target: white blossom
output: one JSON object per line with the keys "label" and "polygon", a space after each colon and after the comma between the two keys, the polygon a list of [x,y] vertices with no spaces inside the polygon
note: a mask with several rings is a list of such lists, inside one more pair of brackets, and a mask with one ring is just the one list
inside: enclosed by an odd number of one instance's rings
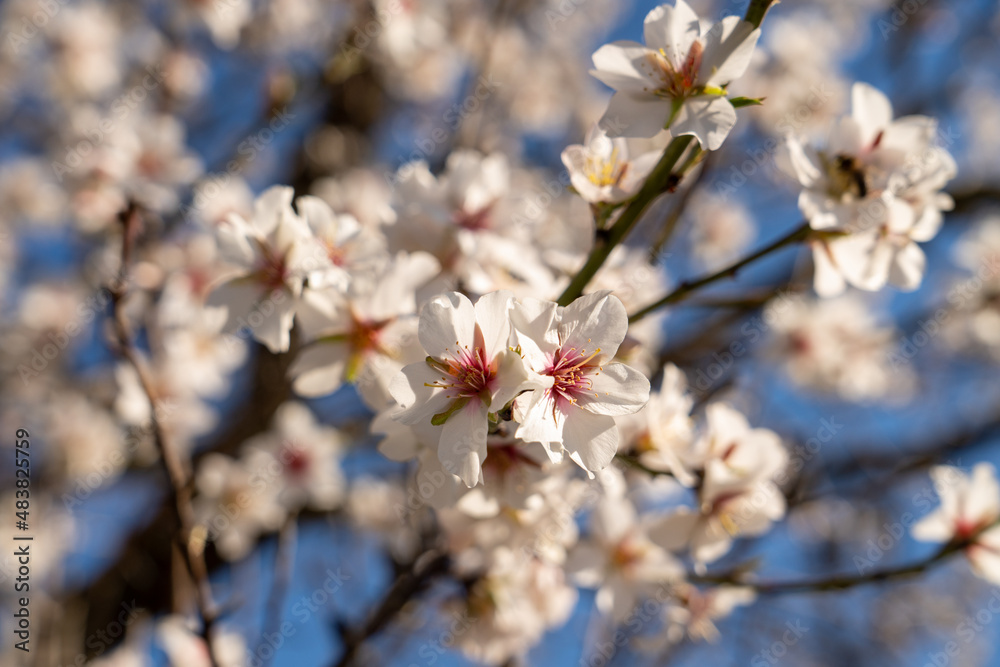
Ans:
{"label": "white blossom", "polygon": [[644,22],[644,45],[630,41],[619,41],[601,47],[593,56],[595,69],[590,73],[616,91],[601,121],[601,127],[611,136],[650,137],[668,127],[675,136],[694,135],[704,149],[717,150],[737,122],[736,110],[726,96],[726,86],[742,75],[749,65],[760,30],[732,15],[706,28],[684,0],[677,0],[674,6],[662,5],[649,12]]}

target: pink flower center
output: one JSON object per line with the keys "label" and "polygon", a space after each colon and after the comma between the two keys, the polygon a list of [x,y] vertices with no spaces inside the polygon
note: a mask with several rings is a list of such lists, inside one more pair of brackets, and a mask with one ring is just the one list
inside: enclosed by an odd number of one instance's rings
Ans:
{"label": "pink flower center", "polygon": [[553,377],[553,386],[549,389],[550,393],[561,407],[565,407],[567,403],[576,403],[579,396],[592,390],[592,380],[590,376],[602,368],[593,361],[601,351],[600,347],[589,353],[584,349],[578,349],[574,347],[568,349],[560,348],[555,352],[549,365],[544,374]]}
{"label": "pink flower center", "polygon": [[258,247],[261,256],[256,268],[255,277],[258,283],[269,290],[279,289],[284,286],[289,273],[284,256],[276,254],[271,248],[262,243],[258,243]]}
{"label": "pink flower center", "polygon": [[462,210],[456,211],[454,215],[455,224],[465,229],[472,231],[481,231],[487,229],[491,226],[491,206],[486,206],[476,211],[470,212]]}
{"label": "pink flower center", "polygon": [[685,59],[678,69],[662,49],[656,54],[652,56],[663,84],[662,88],[658,91],[675,98],[684,97],[691,93],[695,87],[702,61],[704,46],[700,41],[693,42]]}
{"label": "pink flower center", "polygon": [[280,459],[284,462],[285,469],[292,477],[301,477],[310,467],[311,459],[308,453],[293,443],[285,443]]}
{"label": "pink flower center", "polygon": [[440,371],[442,375],[440,380],[426,385],[444,388],[452,392],[455,398],[469,398],[489,394],[491,385],[497,374],[497,364],[495,360],[489,360],[485,351],[476,345],[471,351],[467,348],[458,350],[452,358],[442,361],[429,357],[427,363],[433,368]]}

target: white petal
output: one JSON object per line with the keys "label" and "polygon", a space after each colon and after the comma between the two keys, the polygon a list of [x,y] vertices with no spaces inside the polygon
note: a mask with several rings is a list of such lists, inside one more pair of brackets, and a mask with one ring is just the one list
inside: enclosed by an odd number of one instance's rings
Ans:
{"label": "white petal", "polygon": [[926,264],[926,256],[920,247],[916,243],[908,242],[894,253],[887,279],[889,283],[905,291],[912,291],[917,289],[921,284]]}
{"label": "white petal", "polygon": [[699,526],[700,530],[695,531],[691,541],[690,549],[692,557],[700,563],[710,563],[723,556],[732,545],[733,537],[726,531],[718,517],[710,517]]}
{"label": "white petal", "polygon": [[516,301],[510,315],[512,325],[518,335],[518,343],[525,343],[530,342],[542,352],[553,352],[559,345],[558,333],[554,323],[559,312],[558,303],[531,298],[524,298]]}
{"label": "white petal", "polygon": [[441,380],[441,376],[427,365],[423,360],[406,366],[392,381],[389,388],[390,393],[400,408],[393,416],[402,423],[410,425],[423,421],[429,422],[433,415],[444,412],[452,402],[447,391],[437,387],[427,385]]}
{"label": "white petal", "polygon": [[496,377],[494,381],[491,410],[495,412],[512,400],[525,389],[534,388],[539,390],[552,386],[552,378],[529,372],[522,357],[511,350],[500,354]]}
{"label": "white petal", "polygon": [[892,121],[892,106],[888,99],[883,93],[872,86],[862,82],[857,82],[852,89],[852,117],[857,121],[860,131],[862,145],[867,147],[871,145],[877,133],[888,127]]}
{"label": "white petal", "polygon": [[1000,490],[993,465],[987,462],[980,462],[974,467],[972,472],[969,489],[964,508],[968,518],[975,520],[992,520],[1000,516]]}
{"label": "white petal", "polygon": [[548,391],[537,390],[517,398],[515,403],[520,424],[515,435],[527,442],[538,442],[543,444],[562,443],[562,427],[565,416],[562,412],[554,408],[554,404]]}
{"label": "white petal", "polygon": [[639,156],[630,161],[628,168],[619,185],[623,199],[631,196],[637,192],[644,183],[649,174],[658,162],[662,155],[662,151],[650,151]]}
{"label": "white petal", "polygon": [[452,413],[443,426],[438,452],[439,457],[445,470],[458,476],[470,488],[476,485],[480,479],[481,465],[487,454],[487,441],[488,419],[486,409],[480,401],[471,401],[465,407]]}
{"label": "white petal", "polygon": [[508,349],[510,334],[510,319],[509,314],[513,301],[513,294],[507,291],[498,291],[482,296],[474,306],[476,320],[482,333],[487,356],[490,360]]}
{"label": "white petal", "polygon": [[317,397],[331,394],[339,388],[343,382],[343,376],[350,349],[346,343],[339,342],[310,346],[301,351],[289,371],[289,375],[294,378],[293,387],[295,393],[307,397]]}
{"label": "white petal", "polygon": [[680,507],[674,512],[654,521],[647,533],[653,542],[666,549],[675,552],[683,550],[689,543],[692,536],[701,519],[701,514],[687,507]]}
{"label": "white petal", "polygon": [[599,359],[608,359],[613,358],[626,335],[628,327],[628,317],[624,306],[618,298],[605,291],[600,291],[579,298],[562,310],[559,334],[563,349],[574,348],[579,351],[585,350],[589,354],[600,348],[601,353]]}
{"label": "white petal", "polygon": [[827,244],[818,241],[811,243],[815,270],[814,281],[814,289],[819,297],[828,298],[841,294],[846,289],[846,281],[831,257]]}
{"label": "white petal", "polygon": [[472,348],[475,343],[475,333],[476,319],[474,305],[462,293],[452,292],[435,297],[421,309],[418,333],[418,338],[428,355],[438,358],[450,357],[459,349]]}
{"label": "white petal", "polygon": [[1000,584],[1000,530],[994,528],[981,535],[978,540],[978,545],[966,551],[974,571],[979,576],[995,584]]}
{"label": "white petal", "polygon": [[729,16],[714,26],[705,34],[705,48],[699,77],[699,81],[708,86],[722,86],[736,80],[744,74],[751,61],[755,47],[760,36],[760,30],[735,16]]}
{"label": "white petal", "polygon": [[644,21],[644,39],[646,46],[652,49],[663,49],[668,59],[676,65],[684,62],[692,44],[700,36],[700,23],[697,15],[684,0],[677,0],[675,6],[663,5],[656,7],[647,14]]}
{"label": "white petal", "polygon": [[937,510],[921,520],[912,527],[911,532],[913,538],[919,541],[930,542],[948,542],[954,535],[954,531],[955,525],[952,519],[945,514],[943,511]]}
{"label": "white petal", "polygon": [[[264,344],[273,353],[284,352],[289,349],[290,341],[290,333],[294,319],[296,304],[291,294],[284,290],[275,290],[261,301],[261,306],[247,318],[252,329],[254,339]],[[259,326],[255,324],[254,316],[258,311],[263,318]],[[273,305],[273,311],[269,311],[265,304]]]}
{"label": "white petal", "polygon": [[570,553],[565,564],[566,571],[572,575],[574,580],[581,586],[592,588],[600,586],[604,579],[608,562],[607,553],[604,549],[590,542],[581,542]]}
{"label": "white petal", "polygon": [[654,55],[649,49],[640,44],[630,41],[618,41],[603,46],[594,53],[592,57],[595,69],[590,71],[591,75],[617,91],[624,91],[639,94],[649,94],[661,85],[659,80],[654,75],[652,59]]}
{"label": "white petal", "polygon": [[261,295],[261,288],[256,282],[243,277],[237,277],[215,287],[206,300],[206,307],[213,308],[225,308],[227,315],[226,323],[224,329],[228,333],[236,333],[241,327],[246,326],[246,317],[253,310]]}
{"label": "white petal", "polygon": [[650,138],[662,131],[670,114],[671,102],[667,99],[644,94],[621,91],[615,93],[600,121],[601,128],[611,137],[625,137]]}
{"label": "white petal", "polygon": [[716,151],[721,145],[737,122],[737,114],[731,103],[724,96],[706,96],[693,97],[685,101],[670,129],[675,136],[690,134],[695,136],[703,148]]}
{"label": "white petal", "polygon": [[615,363],[604,366],[602,370],[590,376],[591,384],[590,390],[578,399],[579,406],[593,413],[612,416],[619,416],[633,414],[641,409],[649,399],[650,385],[649,380],[640,372],[624,364]]}
{"label": "white petal", "polygon": [[294,196],[293,188],[286,186],[273,186],[262,193],[257,199],[254,206],[253,226],[261,236],[265,237],[271,234],[286,215],[291,212],[291,203]]}
{"label": "white petal", "polygon": [[594,414],[575,406],[566,417],[563,427],[563,446],[573,460],[590,473],[596,472],[606,467],[613,459],[619,443],[619,434],[614,419],[607,416]]}
{"label": "white petal", "polygon": [[811,146],[806,144],[796,136],[788,135],[784,140],[776,154],[776,163],[785,173],[794,178],[805,188],[813,188],[823,180],[823,170],[817,151]]}

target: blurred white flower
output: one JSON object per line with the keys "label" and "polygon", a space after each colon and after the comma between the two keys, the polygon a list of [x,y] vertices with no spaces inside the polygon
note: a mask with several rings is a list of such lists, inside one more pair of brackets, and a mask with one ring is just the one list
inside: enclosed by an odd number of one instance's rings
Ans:
{"label": "blurred white flower", "polygon": [[587,203],[619,203],[635,195],[658,160],[660,154],[650,151],[631,160],[626,140],[620,137],[612,139],[597,125],[593,125],[587,135],[583,145],[570,145],[562,152],[561,159],[568,171],[574,189]]}
{"label": "blurred white flower", "polygon": [[911,532],[915,539],[927,542],[949,542],[953,540],[973,540],[963,551],[976,574],[990,582],[1000,585],[1000,489],[993,464],[983,462],[974,466],[971,475],[967,475],[959,469],[951,466],[937,466],[931,469],[930,474],[941,503],[939,507],[912,527]]}
{"label": "blurred white flower", "polygon": [[690,414],[694,403],[692,396],[687,392],[687,383],[683,372],[672,363],[663,367],[663,377],[658,391],[651,393],[649,401],[643,409],[630,417],[622,419],[621,426],[625,435],[623,439],[631,443],[631,448],[643,465],[654,470],[670,473],[682,484],[689,487],[695,484],[696,478],[692,470],[703,463],[699,460],[693,460],[692,447],[695,439],[694,422]]}
{"label": "blurred white flower", "polygon": [[231,561],[240,560],[252,551],[260,534],[276,530],[282,525],[287,513],[278,496],[280,489],[277,478],[271,475],[263,460],[237,460],[221,454],[209,453],[199,462],[194,482],[197,495],[193,502],[197,523],[207,529],[209,538],[213,540],[221,557]]}
{"label": "blurred white flower", "polygon": [[678,561],[661,547],[651,541],[646,533],[649,521],[639,517],[633,504],[624,496],[610,496],[601,500],[591,515],[589,537],[578,544],[570,556],[566,567],[580,585],[599,588],[596,598],[597,608],[617,624],[623,623],[640,602],[658,587],[674,582],[682,577],[683,569]]}
{"label": "blurred white flower", "polygon": [[419,361],[424,355],[417,338],[416,291],[438,273],[439,265],[433,257],[423,252],[410,253],[400,252],[376,276],[355,276],[346,291],[333,287],[320,290],[308,289],[297,311],[306,344],[289,370],[295,391],[303,396],[314,397],[332,393],[345,382],[356,383],[363,398],[372,409],[381,409],[390,400],[389,385],[395,375],[407,364]]}
{"label": "blurred white flower", "polygon": [[892,327],[880,325],[872,307],[857,294],[846,294],[832,299],[815,300],[800,296],[783,296],[767,305],[764,316],[772,332],[768,352],[770,359],[781,366],[795,384],[820,391],[835,393],[847,400],[856,401],[891,398],[905,398],[911,395],[915,379],[908,365],[894,363],[894,353],[898,354],[899,340],[903,336]]}
{"label": "blurred white flower", "polygon": [[939,191],[956,174],[955,162],[946,150],[934,145],[938,123],[933,119],[921,116],[910,116],[893,120],[891,104],[885,95],[869,85],[857,82],[852,89],[852,114],[835,126],[825,150],[815,149],[789,134],[779,164],[803,186],[798,206],[816,232],[811,239],[815,266],[815,289],[821,296],[834,296],[850,285],[874,292],[889,283],[905,290],[915,290],[922,280],[926,259],[917,242],[926,242],[936,235],[942,220],[941,211],[951,209],[951,198]]}
{"label": "blurred white flower", "polygon": [[340,504],[345,493],[345,479],[339,463],[343,447],[341,434],[337,429],[319,424],[309,409],[301,403],[290,402],[282,405],[276,412],[271,430],[253,437],[244,444],[242,454],[251,470],[265,470],[277,488],[277,499],[290,511],[295,512],[307,507],[323,511],[332,510]]}
{"label": "blurred white flower", "polygon": [[290,334],[297,304],[307,275],[330,266],[329,260],[303,220],[291,209],[293,190],[289,187],[275,186],[264,192],[255,202],[253,218],[248,221],[235,214],[216,228],[222,258],[235,267],[232,273],[224,277],[209,298],[208,305],[225,307],[227,311],[227,332],[244,335],[247,330],[251,337],[267,346],[273,352],[287,351],[290,344]]}
{"label": "blurred white flower", "polygon": [[725,403],[713,403],[706,407],[706,424],[696,447],[701,456],[704,477],[698,495],[699,506],[693,509],[682,507],[664,517],[648,532],[653,541],[672,551],[688,549],[699,568],[725,554],[737,537],[760,535],[767,531],[773,522],[782,519],[786,509],[784,496],[772,479],[785,468],[789,456],[776,433],[766,429],[752,429],[743,415]]}

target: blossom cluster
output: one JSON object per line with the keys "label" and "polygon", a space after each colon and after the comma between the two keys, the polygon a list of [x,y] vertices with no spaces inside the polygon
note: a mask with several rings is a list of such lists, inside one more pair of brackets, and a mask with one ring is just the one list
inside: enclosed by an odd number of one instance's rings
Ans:
{"label": "blossom cluster", "polygon": [[[0,113],[42,109],[32,151],[0,164],[0,289],[4,424],[30,420],[49,492],[31,492],[42,555],[31,564],[46,603],[57,609],[74,594],[61,589],[70,540],[88,540],[89,502],[170,478],[157,514],[154,498],[121,506],[158,519],[121,521],[121,532],[148,524],[122,551],[123,590],[168,577],[151,569],[182,556],[203,558],[212,573],[173,573],[171,596],[142,591],[153,613],[137,615],[118,647],[95,665],[141,667],[160,649],[170,665],[240,667],[269,661],[228,605],[240,606],[245,574],[262,561],[274,588],[265,613],[283,613],[284,567],[300,568],[293,589],[343,551],[365,561],[344,564],[365,586],[307,582],[332,601],[321,615],[351,656],[375,632],[452,623],[450,645],[483,664],[513,664],[566,623],[594,589],[595,620],[620,649],[659,659],[682,641],[717,641],[726,635],[724,619],[758,600],[757,564],[741,550],[796,535],[802,517],[824,504],[827,485],[811,483],[857,454],[837,442],[813,459],[803,398],[858,410],[902,405],[925,391],[919,352],[943,349],[1000,361],[1000,217],[986,214],[957,241],[941,307],[913,328],[892,319],[886,286],[912,293],[947,262],[921,246],[934,240],[956,202],[945,190],[958,172],[955,143],[930,115],[895,116],[888,96],[869,83],[851,83],[837,60],[857,52],[852,37],[881,0],[818,3],[809,11],[706,20],[683,0],[653,7],[642,23],[642,41],[617,41],[589,50],[618,3],[511,3],[502,13],[470,0],[323,2],[316,0],[179,0],[147,16],[108,3],[19,0],[0,9]],[[980,462],[970,475],[948,465],[930,470],[941,506],[912,527],[912,538],[967,556],[977,575],[1000,584],[1000,490],[992,466]],[[412,623],[410,603],[396,604],[401,618],[372,630],[356,609],[380,568],[397,573],[416,600],[437,610]],[[754,246],[780,236],[763,204],[737,189],[753,177],[776,198],[786,195],[763,172],[773,158],[801,227],[757,253]],[[743,279],[745,266],[798,243],[813,260],[774,283]],[[197,146],[218,118],[231,119],[223,101],[260,115],[228,152]],[[253,86],[220,87],[217,61],[263,73]],[[82,253],[73,281],[33,278],[71,252]],[[391,165],[379,162],[388,144],[413,131],[412,143]],[[740,135],[765,142],[732,165]],[[53,251],[34,252],[55,229],[71,240]],[[127,563],[147,542],[170,550]],[[302,150],[294,166],[282,153],[293,143]],[[217,610],[204,607],[204,590],[215,592]]]}

